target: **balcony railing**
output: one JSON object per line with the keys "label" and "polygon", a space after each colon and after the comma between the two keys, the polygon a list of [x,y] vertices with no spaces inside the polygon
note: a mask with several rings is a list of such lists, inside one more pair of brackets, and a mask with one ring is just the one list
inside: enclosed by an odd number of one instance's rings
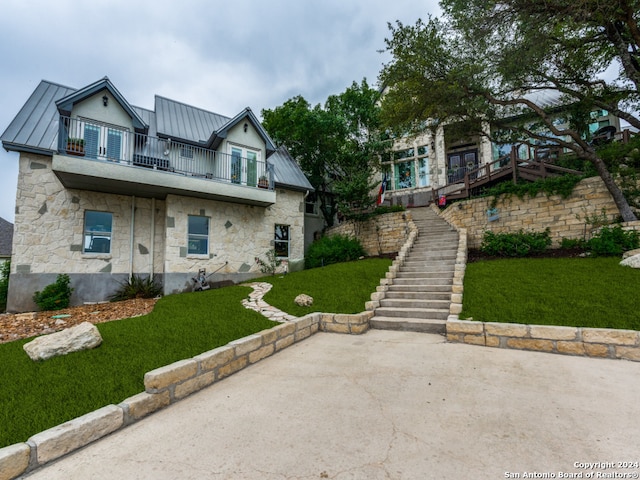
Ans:
{"label": "balcony railing", "polygon": [[270,163],[250,157],[224,153],[188,144],[132,132],[116,126],[91,122],[87,120],[60,116],[58,150],[61,155],[81,156],[88,160],[115,162],[122,165],[152,169],[172,174],[183,175],[253,187],[273,189],[273,170]]}

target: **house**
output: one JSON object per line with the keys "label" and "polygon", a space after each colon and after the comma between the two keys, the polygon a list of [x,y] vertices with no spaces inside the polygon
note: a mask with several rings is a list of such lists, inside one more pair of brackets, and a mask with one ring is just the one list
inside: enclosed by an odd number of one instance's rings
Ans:
{"label": "house", "polygon": [[12,246],[12,241],[14,228],[13,224],[0,217],[0,265],[5,262],[11,260]]}
{"label": "house", "polygon": [[0,138],[4,148],[20,154],[8,311],[34,310],[33,293],[54,281],[59,273],[69,274],[74,291],[71,304],[105,301],[130,275],[153,276],[161,283],[165,294],[191,290],[194,276],[204,268],[211,282],[242,281],[261,275],[256,259],[273,249],[294,268],[304,258],[304,225],[305,197],[314,190],[286,149],[278,149],[249,107],[230,118],[156,95],[153,111],[131,105],[107,77],[77,90],[42,80]]}
{"label": "house", "polygon": [[[446,195],[456,191],[464,181],[466,173],[488,165],[491,171],[498,170],[504,165],[497,161],[509,155],[513,147],[519,160],[530,160],[550,155],[550,147],[543,145],[528,145],[525,138],[520,144],[503,144],[493,143],[488,136],[472,136],[463,140],[447,141],[447,131],[452,125],[439,125],[434,132],[428,131],[418,135],[403,137],[396,140],[391,153],[382,161],[383,169],[387,176],[385,203],[400,204],[407,206],[423,206],[429,204],[433,199],[434,192]],[[556,124],[562,128],[568,123],[559,93],[547,90],[535,93],[534,101],[545,108],[555,111]],[[591,135],[598,131],[620,132],[620,120],[605,110],[593,110],[589,127]],[[514,117],[513,121],[518,121],[518,117]]]}

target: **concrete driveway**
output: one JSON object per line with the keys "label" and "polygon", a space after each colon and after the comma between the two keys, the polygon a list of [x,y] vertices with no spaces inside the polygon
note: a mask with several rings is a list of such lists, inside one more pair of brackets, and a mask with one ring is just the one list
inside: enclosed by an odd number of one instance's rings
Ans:
{"label": "concrete driveway", "polygon": [[[412,479],[603,478],[615,471],[632,475],[640,473],[640,466],[615,470],[607,467],[609,462],[640,462],[640,363],[565,356],[446,343],[440,335],[374,330],[360,336],[320,333],[179,402],[25,477],[30,480],[83,479],[182,479]],[[560,476],[561,472],[577,476]]]}

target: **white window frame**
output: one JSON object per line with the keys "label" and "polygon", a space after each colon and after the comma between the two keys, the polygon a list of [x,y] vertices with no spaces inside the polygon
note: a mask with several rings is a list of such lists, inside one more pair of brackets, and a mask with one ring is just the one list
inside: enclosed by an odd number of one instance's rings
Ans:
{"label": "white window frame", "polygon": [[[290,254],[291,234],[291,226],[284,224],[275,224],[274,229],[274,250],[276,254],[277,258],[289,258]],[[280,255],[278,249],[278,244],[286,244],[286,255]],[[278,237],[278,228],[282,229],[286,229],[286,237],[285,239]]]}

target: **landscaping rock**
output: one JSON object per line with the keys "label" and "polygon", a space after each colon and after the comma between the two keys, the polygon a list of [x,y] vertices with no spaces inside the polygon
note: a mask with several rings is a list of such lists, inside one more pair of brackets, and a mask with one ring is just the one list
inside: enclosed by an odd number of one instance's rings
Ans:
{"label": "landscaping rock", "polygon": [[54,356],[65,355],[69,353],[94,348],[98,346],[102,343],[102,339],[97,327],[89,322],[85,322],[73,327],[62,331],[39,337],[23,346],[23,348],[32,360],[45,360]]}
{"label": "landscaping rock", "polygon": [[623,253],[622,258],[625,259],[638,255],[640,255],[640,249],[635,249]]}
{"label": "landscaping rock", "polygon": [[621,267],[622,266],[627,266],[633,268],[640,268],[640,254],[636,254],[638,255],[631,256],[626,258],[620,262]]}
{"label": "landscaping rock", "polygon": [[294,302],[299,306],[311,306],[313,303],[313,299],[311,296],[304,294],[300,294],[295,298]]}

